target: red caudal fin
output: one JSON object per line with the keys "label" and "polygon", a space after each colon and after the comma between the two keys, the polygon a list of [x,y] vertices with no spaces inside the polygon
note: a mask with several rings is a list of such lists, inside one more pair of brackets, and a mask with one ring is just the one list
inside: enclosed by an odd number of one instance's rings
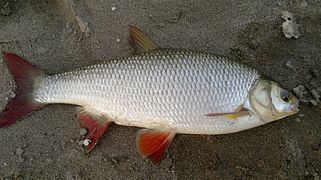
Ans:
{"label": "red caudal fin", "polygon": [[105,117],[101,115],[93,113],[87,111],[83,108],[80,108],[78,112],[79,119],[79,123],[81,128],[85,128],[87,131],[87,133],[84,140],[84,144],[87,148],[87,152],[90,152],[95,146],[98,143],[99,139],[103,137],[103,136],[107,131],[109,124],[110,126],[111,121],[110,121]]}
{"label": "red caudal fin", "polygon": [[166,151],[170,145],[175,135],[175,132],[170,130],[155,130],[143,129],[145,130],[140,130],[137,135],[136,140],[138,151],[143,155],[148,157],[155,163],[160,163]]}
{"label": "red caudal fin", "polygon": [[43,107],[45,105],[35,101],[33,98],[33,92],[35,84],[35,80],[39,79],[40,76],[45,75],[42,71],[32,65],[20,57],[14,54],[8,53],[3,52],[5,62],[14,79],[16,84],[15,97],[9,101],[7,105],[4,110],[0,114],[0,128],[5,127],[14,123],[20,118],[27,115],[33,111],[37,110]]}

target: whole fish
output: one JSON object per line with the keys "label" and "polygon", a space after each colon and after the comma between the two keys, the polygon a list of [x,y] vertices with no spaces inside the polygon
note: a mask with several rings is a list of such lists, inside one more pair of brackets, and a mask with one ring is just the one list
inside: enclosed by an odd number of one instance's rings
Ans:
{"label": "whole fish", "polygon": [[129,31],[133,43],[141,53],[132,56],[108,61],[98,64],[55,75],[49,75],[40,70],[18,56],[10,53],[4,53],[6,63],[13,76],[17,86],[15,97],[9,101],[6,107],[0,115],[0,127],[5,127],[15,122],[20,118],[35,110],[42,108],[46,104],[57,103],[72,104],[80,106],[79,111],[80,126],[89,130],[84,143],[90,151],[104,134],[111,122],[121,125],[147,128],[137,133],[137,146],[140,153],[151,158],[155,162],[160,162],[176,133],[193,134],[223,134],[232,133],[255,127],[280,119],[298,112],[298,99],[290,92],[280,87],[277,83],[262,79],[256,70],[218,55],[181,50],[160,49],[153,41],[137,28],[130,26]]}

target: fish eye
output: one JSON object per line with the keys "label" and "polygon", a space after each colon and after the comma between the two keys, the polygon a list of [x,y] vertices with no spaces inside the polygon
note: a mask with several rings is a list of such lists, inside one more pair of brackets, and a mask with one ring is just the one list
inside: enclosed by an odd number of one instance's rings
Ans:
{"label": "fish eye", "polygon": [[286,90],[282,90],[280,96],[281,94],[281,99],[285,102],[289,102],[291,99],[292,98],[290,93],[288,93],[290,92]]}

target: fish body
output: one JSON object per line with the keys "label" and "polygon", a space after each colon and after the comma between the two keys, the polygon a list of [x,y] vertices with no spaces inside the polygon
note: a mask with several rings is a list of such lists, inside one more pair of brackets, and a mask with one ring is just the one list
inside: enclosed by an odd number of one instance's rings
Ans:
{"label": "fish body", "polygon": [[17,55],[10,53],[4,53],[5,61],[17,85],[15,92],[16,96],[10,100],[5,108],[0,114],[0,128],[11,125],[24,116],[49,104],[56,103],[72,104],[80,107],[78,113],[80,126],[88,131],[83,142],[90,152],[98,141],[106,132],[111,122],[121,125],[142,127],[146,129],[138,131],[136,140],[138,151],[143,155],[148,157],[155,162],[160,162],[176,133],[195,134],[223,134],[232,133],[259,126],[288,116],[298,112],[298,99],[290,92],[282,88],[275,82],[262,79],[258,72],[251,68],[224,57],[212,54],[182,50],[161,49],[139,29],[130,25],[129,32],[133,43],[140,52],[135,55],[108,61],[98,64],[54,75],[49,75],[29,63]]}
{"label": "fish body", "polygon": [[221,116],[205,116],[211,112],[217,112],[224,113],[233,112],[247,100],[251,89],[259,78],[257,71],[223,57],[211,54],[178,50],[157,50],[141,54],[114,60],[64,73],[45,77],[41,81],[38,88],[34,92],[34,99],[41,103],[63,103],[79,105],[110,118],[117,124],[129,126],[136,126],[155,129],[166,128],[174,128],[178,133],[201,134],[215,134],[230,133],[249,128],[247,124],[240,124]]}

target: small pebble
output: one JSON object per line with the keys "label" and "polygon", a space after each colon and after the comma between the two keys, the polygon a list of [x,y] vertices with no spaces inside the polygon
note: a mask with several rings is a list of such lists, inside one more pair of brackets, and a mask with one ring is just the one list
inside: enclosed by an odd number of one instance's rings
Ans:
{"label": "small pebble", "polygon": [[118,160],[116,158],[112,158],[111,160],[114,164],[118,164]]}
{"label": "small pebble", "polygon": [[116,9],[116,7],[114,6],[110,9],[113,11],[117,10]]}
{"label": "small pebble", "polygon": [[17,156],[18,155],[22,155],[24,152],[24,151],[20,146],[16,151]]}
{"label": "small pebble", "polygon": [[315,100],[310,100],[310,102],[313,106],[317,106],[318,104],[319,103]]}
{"label": "small pebble", "polygon": [[158,26],[160,27],[164,27],[166,25],[163,23],[159,23]]}
{"label": "small pebble", "polygon": [[84,140],[80,140],[78,143],[79,146],[83,146],[84,144]]}
{"label": "small pebble", "polygon": [[295,120],[295,122],[300,123],[301,122],[301,118],[299,117],[298,116]]}
{"label": "small pebble", "polygon": [[282,23],[283,32],[286,38],[296,38],[296,39],[300,37],[299,29],[298,31],[299,26],[295,21],[293,14],[287,11],[283,11],[281,17],[286,21]]}
{"label": "small pebble", "polygon": [[169,169],[172,165],[172,159],[168,157],[166,158],[164,158],[161,163],[160,166],[165,169]]}
{"label": "small pebble", "polygon": [[83,145],[86,146],[90,145],[91,144],[91,140],[90,139],[86,139],[83,141]]}
{"label": "small pebble", "polygon": [[314,97],[317,102],[321,101],[320,100],[320,96],[321,97],[317,92],[316,90],[312,90],[311,93],[313,97]]}
{"label": "small pebble", "polygon": [[149,14],[149,17],[154,21],[156,21],[156,18],[151,14]]}
{"label": "small pebble", "polygon": [[295,68],[293,66],[291,61],[287,61],[285,65],[286,65],[287,68],[293,71],[295,71]]}
{"label": "small pebble", "polygon": [[307,96],[307,92],[305,87],[301,85],[298,86],[294,88],[293,87],[293,92],[300,98],[298,99],[303,99],[306,94]]}
{"label": "small pebble", "polygon": [[13,91],[10,91],[10,98],[14,98],[16,95]]}
{"label": "small pebble", "polygon": [[81,129],[80,130],[80,134],[81,136],[85,136],[88,132],[87,129],[83,128]]}
{"label": "small pebble", "polygon": [[120,42],[120,39],[116,39],[116,42]]}
{"label": "small pebble", "polygon": [[89,36],[89,34],[91,31],[89,27],[88,22],[85,22],[81,17],[77,16],[76,15],[76,20],[81,31],[82,32],[86,34],[86,36]]}

